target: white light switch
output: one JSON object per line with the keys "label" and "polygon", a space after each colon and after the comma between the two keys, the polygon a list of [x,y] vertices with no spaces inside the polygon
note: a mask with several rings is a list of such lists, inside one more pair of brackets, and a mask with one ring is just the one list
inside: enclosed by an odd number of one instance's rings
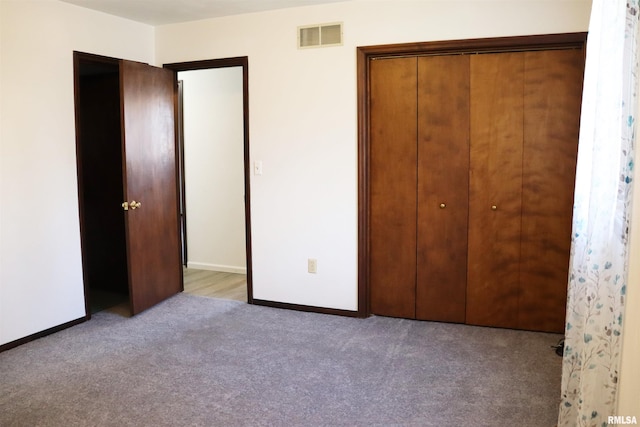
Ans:
{"label": "white light switch", "polygon": [[262,175],[263,173],[263,168],[262,161],[255,161],[254,164],[254,175]]}
{"label": "white light switch", "polygon": [[315,259],[310,258],[309,260],[308,258],[308,272],[311,273],[317,273],[317,260]]}

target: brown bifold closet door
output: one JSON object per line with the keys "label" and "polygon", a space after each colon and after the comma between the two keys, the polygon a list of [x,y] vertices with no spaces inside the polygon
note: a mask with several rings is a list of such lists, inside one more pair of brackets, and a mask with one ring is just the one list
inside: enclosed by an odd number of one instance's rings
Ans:
{"label": "brown bifold closet door", "polygon": [[464,323],[466,291],[469,146],[469,55],[419,57],[418,62],[418,169],[417,192],[417,265],[416,296],[416,318],[421,319]]}
{"label": "brown bifold closet door", "polygon": [[563,332],[564,328],[571,238],[571,225],[573,202],[584,63],[584,54],[581,49],[529,52],[525,54],[524,95],[524,149],[522,211],[521,263],[520,273],[521,283],[517,327],[521,329]]}
{"label": "brown bifold closet door", "polygon": [[518,302],[520,278],[520,249],[522,202],[523,132],[523,113],[524,53],[474,54],[470,59],[471,104],[470,115],[471,146],[470,153],[469,188],[468,280],[467,287],[466,319],[468,324],[505,327],[515,327],[518,316]]}
{"label": "brown bifold closet door", "polygon": [[370,306],[372,314],[409,318],[415,318],[416,240],[417,124],[416,58],[399,58],[395,59],[379,59],[370,61],[370,182],[369,186],[370,234]]}
{"label": "brown bifold closet door", "polygon": [[372,314],[561,333],[564,324],[574,186],[584,62],[583,49],[559,49],[484,53],[468,55],[433,55],[370,60],[369,245],[370,306]]}
{"label": "brown bifold closet door", "polygon": [[584,61],[583,51],[578,49],[555,50],[477,55],[471,58],[471,144],[469,240],[467,298],[467,323],[562,333],[564,326],[574,185]]}
{"label": "brown bifold closet door", "polygon": [[130,61],[121,61],[120,65],[123,151],[124,155],[124,181],[126,242],[129,276],[130,301],[132,313],[136,314],[181,291],[182,285],[178,230],[178,203],[176,178],[173,71]]}

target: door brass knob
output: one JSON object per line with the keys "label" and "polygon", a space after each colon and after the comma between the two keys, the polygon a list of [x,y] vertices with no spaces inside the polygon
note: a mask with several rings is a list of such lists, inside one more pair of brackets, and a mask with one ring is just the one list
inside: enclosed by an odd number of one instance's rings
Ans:
{"label": "door brass knob", "polygon": [[121,205],[125,211],[128,211],[129,209],[134,210],[137,208],[139,208],[141,206],[141,202],[137,202],[134,200],[130,201],[132,202],[128,202],[126,201],[121,204]]}
{"label": "door brass knob", "polygon": [[496,205],[492,205],[491,208],[494,212],[495,211],[497,210],[497,206]]}
{"label": "door brass knob", "polygon": [[444,203],[442,203],[438,206],[442,209],[444,209],[446,206],[446,204]]}

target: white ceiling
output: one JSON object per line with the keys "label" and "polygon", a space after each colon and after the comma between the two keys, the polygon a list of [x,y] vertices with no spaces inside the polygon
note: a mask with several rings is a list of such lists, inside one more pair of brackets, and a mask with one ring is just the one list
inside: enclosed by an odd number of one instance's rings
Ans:
{"label": "white ceiling", "polygon": [[62,1],[155,26],[160,25],[232,15],[303,6],[349,1],[350,0],[60,0]]}

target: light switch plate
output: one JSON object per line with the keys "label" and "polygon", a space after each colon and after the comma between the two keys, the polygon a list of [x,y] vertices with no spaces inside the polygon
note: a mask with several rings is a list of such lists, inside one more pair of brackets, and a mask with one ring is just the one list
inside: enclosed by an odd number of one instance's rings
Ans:
{"label": "light switch plate", "polygon": [[317,261],[318,260],[309,258],[308,261],[308,272],[311,273],[317,273]]}

